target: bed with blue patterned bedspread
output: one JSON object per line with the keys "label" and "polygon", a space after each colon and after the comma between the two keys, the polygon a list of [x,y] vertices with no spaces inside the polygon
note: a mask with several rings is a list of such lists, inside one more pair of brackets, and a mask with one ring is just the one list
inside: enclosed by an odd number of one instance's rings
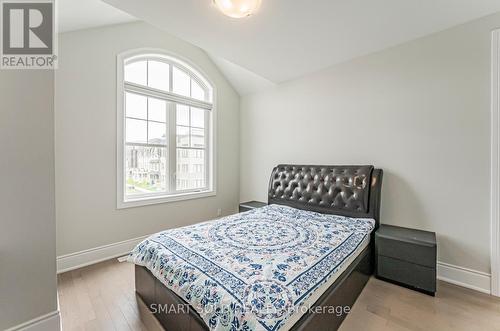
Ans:
{"label": "bed with blue patterned bedspread", "polygon": [[305,311],[304,307],[313,303],[328,287],[367,244],[374,226],[373,219],[360,219],[316,213],[278,205],[271,205],[265,207],[211,221],[165,231],[153,235],[141,242],[129,255],[128,261],[145,267],[167,287],[191,305],[212,330],[284,330],[295,323]]}

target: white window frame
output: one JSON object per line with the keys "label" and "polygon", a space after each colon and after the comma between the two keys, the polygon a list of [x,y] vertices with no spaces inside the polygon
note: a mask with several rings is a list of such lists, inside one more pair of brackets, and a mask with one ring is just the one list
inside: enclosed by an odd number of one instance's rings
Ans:
{"label": "white window frame", "polygon": [[[117,171],[117,209],[134,207],[207,197],[216,195],[217,172],[216,161],[216,134],[217,130],[216,87],[199,68],[188,60],[178,55],[160,49],[148,48],[141,48],[123,52],[117,55],[117,157],[116,161]],[[176,102],[184,104],[188,101],[189,105],[205,109],[209,108],[205,121],[205,127],[208,128],[208,133],[205,137],[206,149],[206,180],[207,186],[203,189],[184,190],[173,193],[158,193],[135,197],[127,199],[125,192],[125,150],[126,146],[125,135],[125,90],[129,92],[137,92],[160,98],[170,102]],[[172,65],[186,72],[199,83],[211,89],[211,103],[194,99],[128,82],[124,82],[124,64],[132,58],[136,60],[153,58],[170,64],[170,81],[172,78]],[[175,158],[169,157],[176,152],[176,144],[170,144],[177,139],[175,132],[169,132],[167,152],[169,156],[168,162],[169,187],[175,186],[177,167],[173,163]],[[167,122],[176,121],[172,116],[173,111],[169,111],[170,117]],[[172,80],[169,86],[172,87]]]}

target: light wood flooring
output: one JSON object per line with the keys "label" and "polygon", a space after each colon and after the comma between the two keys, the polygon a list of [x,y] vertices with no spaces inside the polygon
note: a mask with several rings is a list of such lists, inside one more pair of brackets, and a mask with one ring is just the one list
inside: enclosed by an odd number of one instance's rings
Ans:
{"label": "light wood flooring", "polygon": [[[473,330],[500,330],[500,299],[446,283],[440,281],[436,297],[432,297],[372,278],[365,287],[349,315],[343,323],[341,331],[408,330],[424,331],[431,330],[441,331],[452,330],[475,331]],[[137,300],[134,290],[134,271],[132,263],[118,263],[115,259],[58,275],[58,288],[63,327],[63,331],[84,330],[123,331],[159,331],[160,327],[141,302]]]}

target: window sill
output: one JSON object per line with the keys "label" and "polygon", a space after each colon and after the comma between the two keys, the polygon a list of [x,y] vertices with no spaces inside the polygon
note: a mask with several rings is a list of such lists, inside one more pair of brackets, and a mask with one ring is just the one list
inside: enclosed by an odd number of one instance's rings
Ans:
{"label": "window sill", "polygon": [[216,191],[212,190],[210,191],[194,192],[182,193],[173,195],[158,197],[154,197],[135,199],[131,199],[124,201],[120,201],[120,199],[117,203],[117,209],[123,209],[150,205],[167,203],[171,202],[175,202],[208,197],[216,195]]}

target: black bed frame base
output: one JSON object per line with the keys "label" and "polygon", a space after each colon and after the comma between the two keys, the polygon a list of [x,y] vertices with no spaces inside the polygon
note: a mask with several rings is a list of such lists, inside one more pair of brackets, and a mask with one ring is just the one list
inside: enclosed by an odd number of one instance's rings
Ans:
{"label": "black bed frame base", "polygon": [[[374,233],[380,223],[380,205],[383,171],[372,166],[335,166],[279,165],[274,168],[270,178],[268,194],[268,204],[276,204],[287,205],[295,208],[350,217],[360,217],[371,218],[375,220],[375,228],[371,235],[370,243],[313,305],[311,309],[295,324],[289,329],[295,331],[318,330],[324,331],[337,330],[347,314],[328,313],[332,311],[338,312],[339,306],[344,313],[346,307],[351,307],[361,292],[373,272],[374,266]],[[177,306],[190,307],[185,301],[166,287],[144,267],[136,266],[135,272],[136,292],[167,331],[193,331],[208,330],[207,326],[194,309],[189,309],[185,312],[169,312],[159,310],[158,306],[168,307]],[[308,195],[309,190],[297,190],[291,195],[285,194],[290,186],[314,187],[328,185],[336,190],[325,190],[320,198],[314,199]],[[350,196],[358,196],[350,203],[336,205],[337,200],[342,200],[342,192]],[[325,208],[324,201],[332,202],[331,206]]]}
{"label": "black bed frame base", "polygon": [[[296,331],[309,330],[337,330],[345,318],[373,272],[372,257],[372,249],[369,245],[360,254],[317,301],[313,306],[290,330]],[[137,293],[160,323],[168,331],[194,331],[209,330],[205,323],[194,309],[188,309],[189,305],[173,292],[166,287],[144,267],[135,265],[135,281]],[[314,307],[325,307],[319,310]]]}

